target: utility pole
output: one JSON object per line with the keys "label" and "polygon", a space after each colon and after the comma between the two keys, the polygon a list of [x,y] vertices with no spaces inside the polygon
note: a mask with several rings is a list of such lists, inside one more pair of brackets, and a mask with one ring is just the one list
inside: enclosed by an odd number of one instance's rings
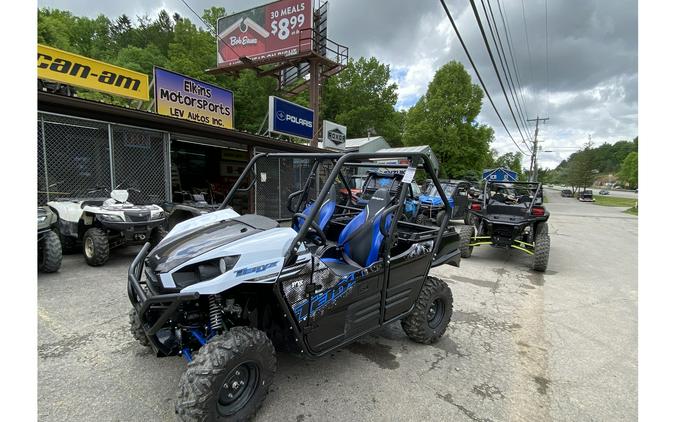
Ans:
{"label": "utility pole", "polygon": [[527,119],[528,122],[532,121],[536,122],[535,130],[534,143],[531,158],[529,177],[530,181],[534,182],[537,181],[538,166],[537,161],[537,155],[539,147],[538,144],[538,137],[539,123],[540,121],[545,123],[550,118],[539,118],[537,115],[536,119]]}

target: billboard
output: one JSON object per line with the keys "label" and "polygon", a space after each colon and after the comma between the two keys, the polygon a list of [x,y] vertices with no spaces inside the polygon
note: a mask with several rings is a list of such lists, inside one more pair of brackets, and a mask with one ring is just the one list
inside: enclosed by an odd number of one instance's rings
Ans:
{"label": "billboard", "polygon": [[274,96],[269,96],[269,109],[268,128],[269,132],[283,134],[311,140],[313,135],[313,120],[314,112],[310,109],[282,99]]}
{"label": "billboard", "polygon": [[233,128],[233,116],[234,112],[233,95],[231,91],[155,66],[154,70],[155,102],[156,113],[177,118],[229,129]]}
{"label": "billboard", "polygon": [[217,67],[226,67],[240,62],[239,57],[244,56],[253,61],[280,56],[287,56],[294,55],[311,47],[311,35],[305,30],[306,39],[300,45],[300,30],[312,28],[312,0],[281,0],[232,15],[219,18],[217,25]]}
{"label": "billboard", "polygon": [[47,46],[38,44],[37,63],[38,78],[49,80],[111,94],[145,101],[149,100],[149,89],[148,76],[145,74]]}
{"label": "billboard", "polygon": [[325,120],[323,122],[323,142],[324,148],[329,148],[343,150],[345,150],[347,127]]}

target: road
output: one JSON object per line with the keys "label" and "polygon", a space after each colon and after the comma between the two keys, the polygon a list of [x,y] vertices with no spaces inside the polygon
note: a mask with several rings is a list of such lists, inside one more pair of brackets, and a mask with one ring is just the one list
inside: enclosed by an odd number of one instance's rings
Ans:
{"label": "road", "polygon": [[[312,362],[281,353],[275,383],[256,420],[265,421],[396,421],[419,420],[489,421],[597,420],[630,421],[637,419],[637,219],[616,208],[576,202],[551,191],[549,203],[552,246],[549,270],[543,274],[531,272],[523,254],[484,247],[475,250],[473,258],[462,260],[461,268],[443,266],[432,271],[451,285],[455,302],[454,318],[441,341],[428,347],[409,341],[397,323],[323,358]],[[173,421],[173,401],[178,380],[186,365],[180,357],[157,359],[136,344],[127,331],[126,269],[137,249],[129,248],[119,251],[105,267],[88,268],[78,255],[65,256],[61,272],[38,277],[38,353],[39,357],[38,408],[40,421],[143,420]]]}
{"label": "road", "polygon": [[[611,196],[619,197],[624,198],[638,199],[638,195],[635,191],[613,190],[609,190]],[[572,189],[568,187],[557,186],[553,186],[555,187],[548,189],[554,194],[558,193],[561,189]],[[599,188],[591,188],[588,190],[592,190],[594,195],[598,195],[600,190],[603,190]]]}

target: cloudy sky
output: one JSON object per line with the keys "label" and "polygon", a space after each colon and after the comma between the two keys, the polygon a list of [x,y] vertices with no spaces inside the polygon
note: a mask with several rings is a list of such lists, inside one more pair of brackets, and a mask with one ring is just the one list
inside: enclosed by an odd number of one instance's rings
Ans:
{"label": "cloudy sky", "polygon": [[[500,0],[510,30],[523,93],[525,110],[529,118],[546,116],[551,118],[541,129],[539,136],[545,151],[539,156],[542,167],[553,167],[591,136],[595,145],[638,136],[637,0],[548,0],[548,15],[545,0]],[[409,108],[424,93],[437,68],[451,60],[462,61],[477,84],[477,79],[438,0],[331,0],[329,8],[329,38],[348,46],[352,57],[374,56],[391,66],[393,79],[399,86],[399,108]],[[501,114],[515,139],[520,139],[489,58],[469,2],[464,0],[445,0],[466,44]],[[131,16],[147,14],[153,16],[162,8],[189,18],[194,22],[198,21],[180,0],[119,0],[112,2],[92,2],[88,0],[39,0],[37,5],[70,10],[77,15],[95,16],[101,13],[113,18],[123,13]],[[494,146],[500,153],[517,151],[486,98],[479,119],[496,129]],[[269,2],[264,0],[235,0],[220,2],[205,0],[187,0],[194,10],[200,11],[212,5],[223,5],[228,12],[235,12]],[[548,20],[548,78],[546,70],[546,24]],[[497,0],[489,0],[496,14]]]}

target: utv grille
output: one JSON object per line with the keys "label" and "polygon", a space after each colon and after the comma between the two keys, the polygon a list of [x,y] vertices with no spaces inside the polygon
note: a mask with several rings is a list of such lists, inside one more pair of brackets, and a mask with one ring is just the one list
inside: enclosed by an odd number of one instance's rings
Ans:
{"label": "utv grille", "polygon": [[127,211],[126,210],[125,215],[128,221],[135,222],[145,222],[149,220],[150,215],[150,211]]}
{"label": "utv grille", "polygon": [[161,290],[161,284],[158,277],[153,271],[148,268],[145,268],[145,273],[148,285],[151,291],[158,292]]}

